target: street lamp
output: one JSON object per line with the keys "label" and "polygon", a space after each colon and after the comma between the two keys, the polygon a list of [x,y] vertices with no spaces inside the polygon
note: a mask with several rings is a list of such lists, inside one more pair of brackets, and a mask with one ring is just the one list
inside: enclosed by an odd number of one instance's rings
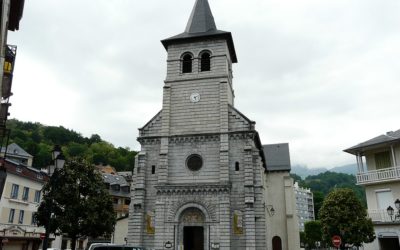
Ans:
{"label": "street lamp", "polygon": [[[397,210],[397,212],[395,212],[394,207],[393,209],[390,205],[387,209],[387,212],[389,216],[390,216],[392,221],[399,220],[400,220],[400,200],[398,199],[396,199],[395,203],[394,201],[395,207]],[[394,214],[394,218],[393,220],[393,216]]]}
{"label": "street lamp", "polygon": [[[65,163],[65,158],[63,154],[62,155],[62,150],[60,146],[59,145],[55,145],[52,152],[52,159],[53,163],[48,166],[49,183],[53,183],[51,181],[52,178],[57,178],[57,175],[53,176],[54,173],[60,169],[62,169]],[[48,217],[47,224],[45,227],[45,237],[43,240],[43,250],[47,250],[50,232],[49,231],[50,223],[52,212],[52,204],[53,200],[49,205],[49,212]]]}

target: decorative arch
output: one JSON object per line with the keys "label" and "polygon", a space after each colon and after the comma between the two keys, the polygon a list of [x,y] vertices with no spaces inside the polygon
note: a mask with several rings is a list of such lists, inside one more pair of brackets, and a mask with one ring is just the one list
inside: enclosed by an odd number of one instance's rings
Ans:
{"label": "decorative arch", "polygon": [[211,52],[207,50],[200,52],[199,56],[200,60],[200,71],[202,72],[206,71],[210,71],[211,69]]}
{"label": "decorative arch", "polygon": [[191,73],[192,71],[193,58],[193,54],[189,52],[186,52],[182,54],[181,59],[181,69],[182,73]]}
{"label": "decorative arch", "polygon": [[174,219],[175,222],[180,222],[180,220],[183,214],[190,209],[196,209],[200,211],[201,211],[204,216],[204,222],[210,221],[210,216],[206,208],[203,206],[197,203],[187,203],[183,205],[178,209],[176,211]]}

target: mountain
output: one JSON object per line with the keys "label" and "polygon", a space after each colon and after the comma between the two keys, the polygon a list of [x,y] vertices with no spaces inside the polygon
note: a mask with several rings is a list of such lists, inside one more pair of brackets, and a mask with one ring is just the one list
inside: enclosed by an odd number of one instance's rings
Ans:
{"label": "mountain", "polygon": [[303,179],[304,179],[308,176],[315,175],[329,171],[331,172],[342,173],[353,175],[356,175],[357,171],[357,164],[347,164],[349,165],[338,166],[330,169],[326,168],[309,168],[305,166],[300,165],[296,165],[292,166],[291,174],[292,173],[299,175]]}

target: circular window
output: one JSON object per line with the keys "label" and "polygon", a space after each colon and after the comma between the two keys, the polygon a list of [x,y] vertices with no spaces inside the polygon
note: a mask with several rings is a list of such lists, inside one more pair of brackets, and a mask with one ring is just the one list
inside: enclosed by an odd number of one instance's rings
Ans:
{"label": "circular window", "polygon": [[201,169],[203,162],[203,161],[200,155],[195,154],[188,156],[186,163],[187,167],[192,171],[197,171]]}

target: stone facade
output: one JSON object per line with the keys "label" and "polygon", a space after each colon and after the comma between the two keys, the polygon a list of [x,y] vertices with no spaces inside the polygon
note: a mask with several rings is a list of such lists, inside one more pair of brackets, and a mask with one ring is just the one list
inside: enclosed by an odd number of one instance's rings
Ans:
{"label": "stone facade", "polygon": [[[196,250],[215,249],[266,249],[267,234],[266,230],[265,187],[265,156],[254,122],[250,120],[234,107],[234,95],[232,77],[232,64],[237,61],[231,33],[217,30],[207,1],[197,0],[185,33],[162,41],[168,52],[167,73],[163,89],[163,107],[139,132],[138,140],[141,145],[141,150],[136,159],[132,188],[132,200],[128,225],[128,243],[156,249]],[[204,52],[209,55],[209,69],[203,70]]]}

